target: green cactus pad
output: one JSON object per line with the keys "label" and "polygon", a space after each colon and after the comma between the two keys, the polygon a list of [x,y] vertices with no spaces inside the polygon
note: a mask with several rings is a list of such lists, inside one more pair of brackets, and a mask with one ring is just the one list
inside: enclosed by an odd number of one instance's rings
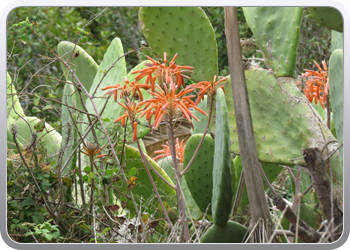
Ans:
{"label": "green cactus pad", "polygon": [[[202,214],[195,201],[193,198],[191,193],[188,188],[187,183],[184,175],[181,179],[181,185],[182,191],[184,195],[186,207],[188,208],[191,215],[194,220],[200,219]],[[171,156],[162,159],[157,162],[160,167],[164,170],[174,183],[176,183],[174,172],[174,170]],[[187,215],[189,215],[188,212]]]}
{"label": "green cactus pad", "polygon": [[18,133],[17,137],[19,142],[24,145],[26,145],[31,142],[32,137],[32,133],[37,134],[37,140],[40,146],[40,143],[46,151],[48,156],[52,156],[58,153],[61,144],[62,138],[60,134],[48,124],[45,122],[45,129],[41,132],[36,132],[35,125],[42,121],[36,117],[21,117],[14,123],[18,128]]}
{"label": "green cactus pad", "polygon": [[[155,208],[159,202],[155,195],[152,184],[148,176],[144,166],[142,162],[141,157],[139,150],[135,148],[125,144],[125,152],[123,156],[123,161],[125,164],[125,173],[127,174],[127,178],[130,179],[131,176],[128,175],[131,169],[135,168],[136,172],[133,176],[137,177],[136,183],[132,190],[135,200],[138,205],[141,201],[141,197],[143,199],[142,204],[149,204],[150,207]],[[157,187],[159,193],[163,201],[165,201],[172,207],[177,205],[176,191],[165,183],[149,166],[148,168]],[[173,184],[170,178],[162,168],[152,159],[146,155],[146,157],[155,169],[168,181]],[[123,193],[128,194],[128,183],[122,183],[120,189]],[[133,210],[134,208],[133,202],[130,200],[127,204],[127,208]]]}
{"label": "green cactus pad", "polygon": [[140,26],[149,44],[159,56],[163,57],[163,53],[167,52],[169,62],[176,53],[179,53],[176,61],[178,65],[184,65],[194,67],[193,73],[191,77],[194,81],[210,81],[218,71],[218,54],[215,34],[212,26],[208,18],[202,9],[198,7],[141,7],[139,14]]}
{"label": "green cactus pad", "polygon": [[[204,133],[205,130],[208,122],[208,113],[207,116],[203,115],[203,114],[196,110],[194,110],[193,113],[200,121],[199,122],[194,119],[192,119],[192,121],[194,129],[191,129],[191,134]],[[207,110],[207,95],[205,95],[203,100],[200,101],[197,106],[201,109],[205,111]]]}
{"label": "green cactus pad", "polygon": [[[209,204],[211,204],[212,197],[213,181],[212,176],[213,172],[214,156],[215,143],[213,138],[210,135],[206,135],[200,148],[190,167],[188,172],[184,175],[186,179],[188,187],[192,195],[198,206],[204,214],[207,209]],[[204,134],[195,134],[190,137],[187,142],[185,148],[184,156],[183,167],[186,168],[194,153],[203,135]],[[211,214],[211,209],[209,206],[208,214]]]}
{"label": "green cactus pad", "polygon": [[242,242],[247,231],[246,227],[234,221],[228,221],[226,225],[224,227],[220,227],[214,224],[208,229],[202,237],[201,239],[201,243],[242,243]]}
{"label": "green cactus pad", "polygon": [[[90,89],[96,74],[98,71],[98,65],[90,55],[83,49],[79,46],[71,42],[67,41],[63,41],[58,44],[58,55],[61,56],[64,61],[66,61],[71,68],[75,73],[79,80],[84,86],[84,87],[88,92]],[[71,75],[71,74],[62,62],[61,66],[65,76],[66,80],[74,80]],[[78,109],[82,109],[82,106],[80,98],[77,94],[76,97],[76,101]],[[82,91],[83,101],[85,101],[87,97]]]}
{"label": "green cactus pad", "polygon": [[[214,161],[215,141],[210,135],[206,135],[200,148],[190,167],[188,172],[184,176],[186,180],[188,188],[201,211],[210,215],[211,213],[211,209],[209,206],[212,200],[213,178],[213,165]],[[188,164],[192,157],[203,135],[204,134],[196,134],[191,136],[188,140],[186,144],[184,155],[183,167],[185,168]],[[231,158],[232,187],[237,180],[237,176],[233,173],[235,173],[235,167],[233,163],[233,159]],[[207,208],[209,208],[207,212]]]}
{"label": "green cactus pad", "polygon": [[332,52],[337,49],[342,49],[343,51],[344,45],[344,38],[343,33],[332,30],[331,33],[331,50]]}
{"label": "green cactus pad", "polygon": [[243,10],[248,25],[256,38],[259,45],[263,52],[268,63],[277,77],[284,76],[288,76],[292,77],[295,76],[299,37],[301,21],[303,9],[300,7],[244,7]]}
{"label": "green cactus pad", "polygon": [[[105,104],[107,98],[106,91],[101,90],[102,87],[113,85],[116,85],[117,83],[124,84],[124,78],[126,75],[126,65],[124,56],[123,47],[120,38],[115,38],[111,43],[105,54],[103,59],[98,69],[98,71],[88,94],[92,95],[96,91],[94,95],[95,98],[93,100],[98,112],[101,112]],[[107,127],[113,124],[114,120],[120,116],[124,113],[124,108],[118,104],[114,102],[113,97],[111,97],[108,102],[104,111],[101,115],[102,119],[108,118],[110,121],[104,121],[104,125]],[[100,140],[101,145],[104,145],[107,141],[103,132],[97,131],[97,136]],[[87,99],[85,104],[90,113],[95,113],[91,100]],[[118,61],[113,67],[113,65],[118,59]],[[85,119],[86,123],[87,121],[86,117]]]}
{"label": "green cactus pad", "polygon": [[215,134],[215,149],[214,154],[213,177],[212,211],[212,215],[215,225],[222,227],[225,226],[228,220],[232,209],[233,193],[231,182],[232,182],[231,163],[230,138],[228,112],[225,99],[225,95],[222,89],[220,87],[217,91],[216,102],[216,131],[221,131]]}
{"label": "green cactus pad", "polygon": [[[274,75],[263,69],[259,68],[252,68],[245,71],[246,80],[248,91],[255,139],[259,161],[269,163],[284,164],[289,165],[294,163],[290,160],[302,157],[301,149],[315,147],[322,148],[326,142],[335,141],[334,137],[325,124],[322,119],[309,102],[296,86],[294,79],[281,77],[277,81]],[[231,145],[231,151],[240,155],[237,131],[230,78],[228,76],[228,84],[225,88],[227,105],[229,110]],[[330,152],[336,147],[335,142],[328,145]],[[301,164],[306,162],[299,159]]]}
{"label": "green cactus pad", "polygon": [[[329,92],[334,121],[338,142],[340,146],[343,141],[343,110],[344,96],[343,98],[344,93],[343,88],[344,88],[343,79],[344,72],[343,71],[343,50],[339,49],[334,50],[330,58],[328,76],[329,74]],[[343,146],[338,150],[340,150],[340,169],[337,170],[337,179],[342,181],[343,165]]]}
{"label": "green cactus pad", "polygon": [[342,14],[336,9],[332,7],[309,7],[308,9],[310,13],[310,16],[316,20],[321,25],[330,29],[335,30],[339,32],[343,32],[343,21]]}
{"label": "green cactus pad", "polygon": [[[77,145],[76,136],[73,119],[77,122],[76,112],[75,110],[62,104],[62,114],[61,118],[62,122],[62,143],[61,147],[64,147],[65,149],[62,160],[63,165],[67,161],[71,153]],[[72,84],[66,83],[63,90],[62,103],[63,103],[72,107],[76,107],[76,98],[75,89]],[[72,157],[69,162],[67,166],[62,173],[65,174],[72,169],[69,167],[72,166],[73,158],[75,157]],[[73,162],[73,167],[75,164]]]}
{"label": "green cactus pad", "polygon": [[15,94],[17,93],[15,88],[12,82],[12,80],[8,72],[7,74],[7,118],[10,119],[13,123],[13,120],[17,120],[19,116],[25,116],[24,112],[21,105],[17,95]]}
{"label": "green cactus pad", "polygon": [[[271,183],[276,180],[277,176],[279,175],[283,168],[284,167],[281,167],[277,164],[271,164],[261,163],[262,169],[263,167],[264,172],[268,179],[270,183]],[[238,176],[240,176],[242,172],[242,166],[241,157],[237,156],[234,160],[234,163],[237,177]],[[241,198],[240,208],[243,210],[249,203],[248,195],[247,192],[246,187]],[[265,190],[269,187],[268,186],[264,180],[263,181],[264,188]],[[238,187],[238,181],[234,186],[235,193]]]}

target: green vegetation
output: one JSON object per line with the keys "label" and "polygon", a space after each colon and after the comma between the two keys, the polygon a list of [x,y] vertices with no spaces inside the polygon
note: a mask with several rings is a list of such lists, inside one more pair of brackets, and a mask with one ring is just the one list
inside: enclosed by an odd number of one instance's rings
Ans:
{"label": "green vegetation", "polygon": [[[237,243],[256,240],[258,233],[248,240],[252,211],[260,208],[251,208],[244,180],[243,158],[240,147],[241,133],[237,125],[239,117],[233,97],[232,88],[234,73],[229,71],[225,30],[225,13],[223,7],[37,7],[20,7],[10,12],[7,22],[7,220],[8,235],[15,241],[22,243],[162,243],[188,242],[195,243]],[[275,207],[270,212],[274,223],[274,242],[287,242],[280,230],[287,230],[290,236],[294,233],[289,221],[276,209],[271,198],[281,197],[294,204],[293,211],[314,230],[331,220],[324,201],[328,194],[320,195],[316,175],[306,168],[308,164],[303,150],[313,148],[320,151],[330,176],[333,204],[341,210],[343,169],[342,155],[343,103],[342,94],[343,84],[343,38],[341,21],[319,20],[326,9],[316,8],[238,7],[237,12],[240,41],[248,99],[241,101],[249,104],[257,153],[256,157],[263,171],[256,174],[265,176],[263,186],[268,204]],[[301,233],[295,242],[309,240]]]}

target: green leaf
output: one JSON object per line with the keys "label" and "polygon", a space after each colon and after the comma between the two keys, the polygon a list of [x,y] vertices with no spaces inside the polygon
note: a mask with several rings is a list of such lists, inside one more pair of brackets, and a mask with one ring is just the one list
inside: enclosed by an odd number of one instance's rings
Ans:
{"label": "green leaf", "polygon": [[45,181],[40,184],[40,189],[41,187],[42,192],[46,192],[47,190],[47,186],[48,188],[51,184],[49,182]]}
{"label": "green leaf", "polygon": [[50,234],[43,234],[43,235],[46,240],[51,241],[52,237],[52,235]]}
{"label": "green leaf", "polygon": [[36,214],[32,216],[33,221],[37,224],[40,224],[44,222],[44,217],[39,213]]}
{"label": "green leaf", "polygon": [[108,169],[108,170],[105,171],[105,174],[108,175],[113,175],[114,171]]}
{"label": "green leaf", "polygon": [[7,187],[9,187],[13,185],[15,183],[12,181],[8,181],[7,183]]}
{"label": "green leaf", "polygon": [[34,113],[38,113],[42,111],[38,108],[36,107],[33,107],[31,111]]}
{"label": "green leaf", "polygon": [[28,232],[27,232],[25,236],[29,236],[34,234],[32,233],[34,232],[30,231]]}
{"label": "green leaf", "polygon": [[43,109],[43,111],[47,110],[51,110],[54,108],[50,105],[46,105]]}
{"label": "green leaf", "polygon": [[21,221],[17,219],[13,219],[12,222],[16,224],[17,224]]}
{"label": "green leaf", "polygon": [[40,100],[40,96],[35,93],[34,99],[33,102],[34,106],[37,106],[38,105]]}
{"label": "green leaf", "polygon": [[22,207],[26,206],[35,205],[34,200],[33,199],[29,197],[30,198],[25,199],[20,205]]}
{"label": "green leaf", "polygon": [[129,171],[129,176],[133,176],[136,175],[137,171],[138,170],[134,167],[130,169],[132,170]]}
{"label": "green leaf", "polygon": [[51,234],[54,239],[58,239],[60,236],[60,232],[57,228],[57,231],[56,231]]}
{"label": "green leaf", "polygon": [[34,128],[38,133],[43,131],[45,127],[45,118],[43,118],[43,119],[39,121],[39,122],[34,125]]}
{"label": "green leaf", "polygon": [[104,118],[103,121],[106,122],[110,122],[110,119],[108,118]]}
{"label": "green leaf", "polygon": [[91,168],[87,166],[88,167],[86,167],[82,170],[86,172],[91,172]]}

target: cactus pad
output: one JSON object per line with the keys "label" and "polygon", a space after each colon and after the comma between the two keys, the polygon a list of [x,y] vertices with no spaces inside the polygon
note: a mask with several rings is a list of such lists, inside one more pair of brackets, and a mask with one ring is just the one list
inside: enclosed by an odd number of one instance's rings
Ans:
{"label": "cactus pad", "polygon": [[[289,159],[294,159],[302,156],[301,149],[306,148],[317,147],[322,148],[326,142],[336,140],[313,107],[296,86],[294,79],[281,77],[277,81],[274,76],[264,69],[256,68],[252,68],[245,71],[250,105],[255,139],[259,161],[269,163],[285,164],[289,165],[294,163]],[[231,152],[239,154],[239,147],[232,95],[232,89],[230,85],[230,78],[228,78],[228,86],[225,87],[227,104],[228,107],[232,108],[229,113],[230,122]],[[330,152],[337,146],[333,143],[328,145]]]}
{"label": "cactus pad", "polygon": [[48,124],[46,122],[45,125],[44,130],[40,132],[36,132],[36,128],[35,130],[34,126],[43,121],[35,117],[21,117],[14,123],[18,128],[18,133],[17,137],[19,142],[24,145],[28,145],[32,139],[32,133],[37,134],[37,142],[42,145],[42,149],[46,150],[48,156],[52,156],[58,153],[61,143],[62,139],[61,135]]}
{"label": "cactus pad", "polygon": [[17,93],[15,88],[12,82],[12,80],[8,72],[7,74],[7,117],[9,120],[8,122],[12,123],[13,121],[18,119],[18,117],[23,116],[25,116],[24,112],[21,105],[17,95],[15,94]]}
{"label": "cactus pad", "polygon": [[193,73],[191,77],[194,81],[208,81],[212,79],[214,75],[217,75],[218,69],[218,54],[215,34],[212,26],[208,18],[202,9],[198,7],[141,7],[139,13],[140,26],[149,44],[158,55],[162,56],[166,51],[170,60],[177,52],[179,54],[176,60],[177,64],[182,65],[190,66],[194,67]]}
{"label": "cactus pad", "polygon": [[[65,41],[61,41],[58,46],[58,55],[61,56],[64,61],[66,61],[71,68],[75,73],[79,80],[84,86],[87,91],[89,91],[92,84],[95,76],[98,70],[98,65],[90,55],[83,49],[79,46],[71,42]],[[63,70],[66,80],[71,80],[76,81],[72,78],[71,74],[65,66],[61,62],[61,66]],[[82,107],[80,98],[77,94],[76,98],[77,106],[80,110]],[[86,95],[82,91],[83,101],[87,100],[86,99]]]}
{"label": "cactus pad", "polygon": [[314,18],[317,22],[323,26],[333,30],[335,30],[339,32],[343,32],[343,21],[342,14],[336,9],[332,7],[309,7],[310,14],[312,18]]}
{"label": "cactus pad", "polygon": [[244,7],[243,10],[248,25],[256,38],[261,49],[268,63],[277,77],[284,76],[288,76],[292,77],[295,75],[296,65],[296,60],[298,48],[299,37],[301,21],[303,11],[301,7]]}
{"label": "cactus pad", "polygon": [[338,32],[334,30],[332,30],[331,33],[331,50],[332,52],[337,49],[342,49],[343,51],[344,45],[344,38],[343,33]]}
{"label": "cactus pad", "polygon": [[214,224],[207,230],[201,239],[201,243],[240,243],[242,242],[247,231],[246,227],[234,221],[228,221],[226,225],[224,227],[220,227]]}
{"label": "cactus pad", "polygon": [[[117,83],[124,83],[123,81],[126,74],[126,65],[124,56],[123,48],[122,44],[119,38],[115,38],[111,43],[105,54],[103,59],[98,69],[98,72],[95,77],[92,85],[88,94],[92,95],[96,91],[94,95],[95,98],[93,100],[98,112],[101,112],[105,104],[106,100],[107,99],[103,97],[107,92],[100,89],[103,87],[113,85]],[[101,115],[102,119],[108,118],[110,121],[104,121],[104,125],[107,127],[113,124],[113,121],[120,116],[123,111],[122,107],[114,102],[112,97],[108,102],[104,111]],[[96,131],[97,136],[101,141],[101,145],[104,145],[106,143],[105,136],[102,132]],[[95,112],[91,102],[88,98],[85,104],[88,110],[93,113]],[[114,64],[118,59],[118,61],[114,66]]]}
{"label": "cactus pad", "polygon": [[[61,118],[62,122],[62,143],[61,147],[64,147],[65,149],[62,160],[63,165],[66,162],[71,153],[74,149],[77,143],[76,136],[73,119],[77,121],[76,111],[73,109],[62,104],[62,114]],[[63,103],[72,107],[76,107],[76,102],[75,89],[72,84],[66,83],[63,90],[62,103]],[[63,171],[63,175],[64,174],[71,170],[70,167],[73,161],[74,156],[70,161],[67,166]]]}
{"label": "cactus pad", "polygon": [[[204,214],[207,209],[208,205],[211,204],[213,184],[212,177],[214,158],[214,148],[215,144],[214,140],[210,135],[206,135],[204,140],[199,150],[190,167],[188,172],[184,175],[186,179],[188,187],[192,195],[198,206]],[[190,137],[187,142],[185,148],[183,166],[185,168],[191,159],[203,135],[201,134],[195,134]],[[208,209],[208,214],[211,214],[211,208]]]}
{"label": "cactus pad", "polygon": [[[343,87],[344,89],[343,80],[343,74],[344,76],[343,67],[343,50],[339,49],[334,50],[330,58],[329,65],[329,92],[334,121],[338,142],[339,146],[343,141],[343,110],[344,96]],[[340,167],[342,167],[338,170],[337,179],[342,181],[342,177],[343,161],[342,163],[343,155],[343,146],[339,149],[340,151]]]}
{"label": "cactus pad", "polygon": [[[261,163],[262,169],[263,167],[264,172],[268,179],[271,184],[274,180],[275,180],[282,170],[283,168],[281,167],[277,164],[271,164]],[[242,166],[241,157],[237,156],[234,160],[235,169],[236,171],[236,175],[239,176],[242,172]],[[249,203],[248,195],[247,192],[246,187],[241,198],[240,208],[243,210]],[[268,189],[268,186],[264,180],[263,181],[264,189]],[[238,187],[238,182],[236,182],[234,186],[235,193]]]}
{"label": "cactus pad", "polygon": [[212,207],[212,215],[215,225],[223,227],[225,226],[229,218],[232,208],[233,192],[231,182],[232,182],[231,163],[230,140],[229,125],[228,112],[226,104],[225,97],[223,90],[220,87],[217,91],[216,102],[216,131],[221,131],[215,134],[215,149],[214,154],[213,177]]}

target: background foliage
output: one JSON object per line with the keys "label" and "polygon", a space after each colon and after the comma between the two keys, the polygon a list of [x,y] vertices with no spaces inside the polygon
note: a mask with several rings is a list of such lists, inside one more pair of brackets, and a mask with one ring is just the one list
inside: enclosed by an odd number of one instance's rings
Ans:
{"label": "background foliage", "polygon": [[[36,30],[45,41],[49,47],[56,51],[58,42],[67,41],[75,42],[86,50],[99,64],[113,38],[119,37],[123,43],[125,53],[134,49],[136,53],[131,53],[126,56],[128,71],[145,59],[146,52],[152,57],[156,56],[151,50],[137,50],[148,46],[139,26],[138,17],[138,7],[120,7],[108,8],[92,7],[88,8],[82,7],[73,8],[69,7],[47,7],[39,8],[33,7],[25,8],[21,7],[13,10],[8,16],[7,27],[7,67],[18,92],[31,93],[35,91],[43,96],[54,96],[61,100],[63,85],[57,79],[63,78],[61,67],[47,47],[38,37],[32,34],[23,37],[13,25],[24,20],[28,17],[31,22],[38,21]],[[28,234],[21,240],[32,242],[34,234],[39,242],[51,242],[58,238],[59,234],[56,228],[45,221],[47,215],[44,209],[33,202],[32,198],[21,198],[11,201],[8,205],[8,219],[11,233],[21,235]],[[305,68],[314,69],[314,60],[318,62],[329,58],[330,54],[331,33],[329,29],[322,27],[309,17],[309,13],[305,10],[302,22],[297,65],[298,73],[302,74]],[[220,75],[224,76],[229,74],[224,22],[224,7],[205,7],[204,10],[212,23],[216,36],[218,46]],[[257,46],[254,41],[254,37],[245,20],[242,9],[238,7],[238,15],[242,45],[242,51],[245,58],[262,57]],[[33,186],[28,185],[24,191],[22,186],[28,183],[28,175],[24,172],[15,172],[10,165],[8,170],[12,175],[8,184],[10,197],[22,197],[24,193],[34,192]],[[54,127],[60,129],[61,106],[58,105],[52,109],[45,110],[41,115]],[[39,116],[33,112],[33,99],[24,94],[20,99],[23,108],[27,116]],[[54,182],[56,176],[49,176],[43,169],[38,169],[36,175],[40,181],[43,189]],[[74,213],[64,217],[68,225],[75,225]],[[80,227],[77,238],[82,235],[91,233],[89,228]]]}
{"label": "background foliage", "polygon": [[[58,43],[65,40],[75,42],[82,47],[99,63],[113,38],[118,37],[122,39],[125,52],[147,46],[138,22],[138,7],[116,7],[110,8],[92,7],[88,8],[82,7],[45,7],[41,8],[31,7],[27,8],[16,8],[8,16],[7,28],[8,32],[7,40],[8,62],[8,69],[19,91],[30,92],[39,85],[50,85],[39,90],[46,94],[50,93],[60,99],[62,86],[52,79],[62,78],[59,62],[55,60],[44,44],[36,37],[29,34],[25,43],[21,41],[19,30],[11,26],[29,17],[31,21],[36,20],[39,24],[36,29],[50,47],[56,49]],[[313,60],[320,62],[330,56],[330,43],[331,39],[330,30],[323,27],[310,18],[307,10],[303,17],[297,66],[299,74],[303,73],[303,68],[314,69]],[[225,33],[224,28],[224,7],[205,7],[204,10],[208,16],[214,28],[218,45],[220,75],[229,75]],[[241,40],[251,39],[254,43],[254,38],[244,18],[242,8],[238,8],[238,15]],[[144,50],[136,53],[129,54],[126,58],[128,71],[144,59]],[[248,59],[254,54],[258,59],[261,55],[254,46],[247,50],[243,49],[243,53]],[[45,119],[56,127],[60,125],[56,120],[56,116],[52,111],[48,111]],[[31,117],[31,104],[28,98],[24,97],[21,101],[27,115]],[[40,75],[50,76],[52,78],[42,77],[30,77],[40,68]],[[84,35],[79,34],[82,28],[86,32]],[[147,54],[153,55],[147,50]]]}

